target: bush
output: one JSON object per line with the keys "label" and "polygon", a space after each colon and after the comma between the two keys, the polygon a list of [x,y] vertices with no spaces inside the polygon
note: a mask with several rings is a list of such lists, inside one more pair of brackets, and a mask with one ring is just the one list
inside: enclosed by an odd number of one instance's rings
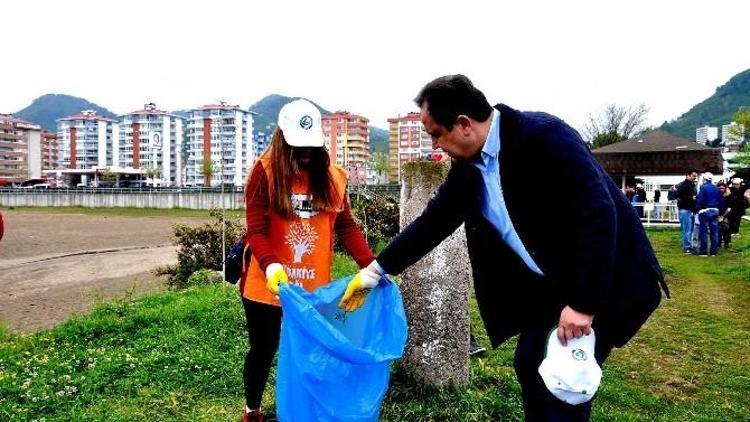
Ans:
{"label": "bush", "polygon": [[363,195],[354,195],[350,197],[352,213],[363,231],[372,250],[378,249],[376,245],[391,242],[389,241],[399,233],[399,205],[397,199],[389,196],[373,196],[367,197]]}
{"label": "bush", "polygon": [[[185,287],[192,284],[188,281],[195,271],[206,269],[218,271],[222,270],[222,214],[220,209],[211,209],[209,213],[211,220],[206,224],[195,227],[177,223],[173,228],[178,248],[178,263],[176,267],[165,268],[159,269],[169,276],[169,284],[174,287]],[[226,251],[238,240],[244,235],[244,228],[241,222],[234,219],[226,219],[226,225],[225,229],[226,239],[225,243]]]}
{"label": "bush", "polygon": [[219,271],[204,268],[194,272],[189,277],[187,281],[187,285],[191,287],[196,286],[207,285],[221,283],[223,280],[222,273]]}

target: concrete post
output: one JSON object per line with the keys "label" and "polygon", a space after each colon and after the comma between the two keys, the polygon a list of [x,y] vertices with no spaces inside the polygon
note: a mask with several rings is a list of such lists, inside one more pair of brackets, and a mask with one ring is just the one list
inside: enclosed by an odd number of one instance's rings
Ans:
{"label": "concrete post", "polygon": [[[403,369],[412,376],[435,386],[464,385],[468,383],[469,373],[468,347],[469,343],[469,325],[468,306],[470,269],[464,229],[462,225],[458,230],[439,245],[431,252],[402,274],[401,289],[409,325],[409,337],[402,363]],[[400,225],[402,229],[419,216],[447,174],[448,163],[416,162],[404,165],[400,207]]]}

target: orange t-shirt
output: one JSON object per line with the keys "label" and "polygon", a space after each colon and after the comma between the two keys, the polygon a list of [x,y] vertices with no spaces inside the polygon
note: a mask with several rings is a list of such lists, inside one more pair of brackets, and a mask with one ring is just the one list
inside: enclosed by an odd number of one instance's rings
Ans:
{"label": "orange t-shirt", "polygon": [[[302,173],[301,177],[293,178],[291,200],[294,214],[290,219],[286,219],[270,207],[268,237],[274,252],[284,267],[290,283],[302,285],[305,290],[311,291],[330,282],[330,272],[333,255],[334,227],[337,212],[317,212],[312,209],[307,173]],[[265,273],[261,268],[257,259],[253,255],[242,289],[242,295],[247,299],[268,304],[279,306],[280,302],[277,297],[267,290]],[[347,180],[346,171],[332,164],[330,171],[336,189],[337,209],[342,208]],[[269,182],[269,198],[273,197],[271,163],[263,156],[260,160]]]}

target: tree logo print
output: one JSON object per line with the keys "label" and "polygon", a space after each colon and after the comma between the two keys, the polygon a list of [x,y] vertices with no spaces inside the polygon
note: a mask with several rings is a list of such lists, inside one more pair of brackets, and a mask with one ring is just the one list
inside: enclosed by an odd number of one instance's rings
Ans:
{"label": "tree logo print", "polygon": [[306,223],[296,222],[290,226],[290,230],[286,236],[286,242],[292,249],[294,253],[294,263],[300,263],[302,259],[303,255],[311,253],[318,236],[313,227]]}

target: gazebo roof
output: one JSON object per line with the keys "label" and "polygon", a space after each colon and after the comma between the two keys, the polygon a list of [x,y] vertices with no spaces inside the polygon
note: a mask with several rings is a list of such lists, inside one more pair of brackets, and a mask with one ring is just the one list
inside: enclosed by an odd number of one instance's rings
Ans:
{"label": "gazebo roof", "polygon": [[682,175],[689,169],[719,173],[723,173],[723,161],[720,150],[716,148],[710,148],[693,141],[673,136],[663,131],[651,132],[620,142],[602,147],[592,151],[596,159],[610,175]]}

